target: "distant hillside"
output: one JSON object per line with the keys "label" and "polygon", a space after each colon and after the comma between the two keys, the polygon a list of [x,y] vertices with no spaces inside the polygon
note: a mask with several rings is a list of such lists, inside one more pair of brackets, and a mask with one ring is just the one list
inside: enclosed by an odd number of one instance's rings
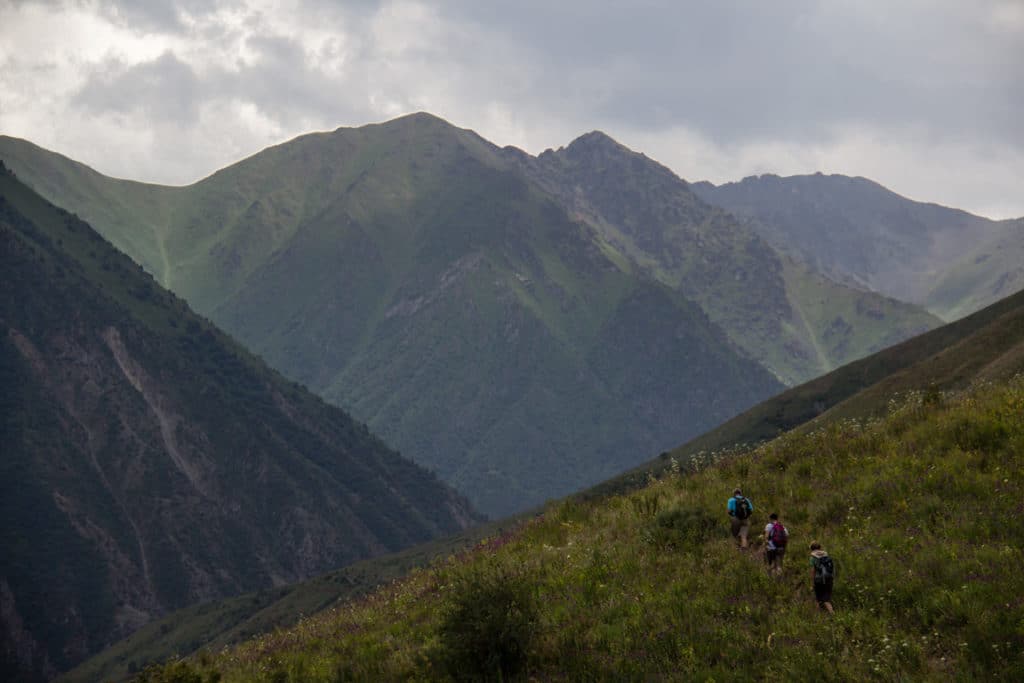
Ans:
{"label": "distant hillside", "polygon": [[0,378],[3,387],[0,432],[4,454],[0,469],[0,680],[34,680],[64,670],[157,617],[191,603],[294,582],[338,566],[455,532],[478,520],[468,503],[423,469],[398,456],[347,415],[278,376],[166,291],[77,217],[48,204],[0,165]]}
{"label": "distant hillside", "polygon": [[169,188],[115,180],[23,141],[0,137],[0,154],[39,192],[85,217],[157,278],[284,373],[349,411],[407,454],[468,494],[476,505],[495,517],[527,508],[614,475],[657,452],[701,433],[772,393],[938,324],[924,310],[831,282],[790,259],[780,258],[757,234],[696,198],[684,182],[664,168],[599,134],[585,136],[565,149],[535,158],[501,148],[430,115],[417,114],[379,125],[304,136],[255,155],[186,188]]}
{"label": "distant hillside", "polygon": [[[1024,287],[1024,230],[1019,222],[996,222],[955,209],[908,200],[865,178],[818,174],[783,178],[768,174],[718,186],[706,182],[696,183],[692,188],[706,201],[736,214],[783,252],[792,254],[833,278],[859,285],[903,301],[921,304],[950,321],[996,301]],[[986,260],[1007,250],[1005,257]]]}
{"label": "distant hillside", "polygon": [[[491,538],[471,552],[436,564],[372,595],[238,645],[147,671],[139,680],[299,681],[376,680],[808,680],[867,681],[1020,680],[1024,670],[1024,602],[1016,598],[1024,588],[1024,526],[1007,520],[1021,511],[1024,481],[1024,377],[979,384],[962,393],[918,392],[893,400],[881,418],[839,421],[718,460],[708,459],[698,471],[671,472],[630,495],[555,504],[514,533]],[[813,600],[808,544],[816,538],[835,562],[834,617],[821,613]],[[726,500],[738,483],[755,503],[752,550],[738,551],[727,527]],[[770,576],[764,566],[760,533],[770,511],[778,511],[790,534],[781,576]]]}
{"label": "distant hillside", "polygon": [[931,289],[928,298],[928,306],[952,319],[963,316],[1013,292],[1024,290],[1024,218],[999,222],[999,231],[995,237],[970,247],[963,255],[946,270]]}
{"label": "distant hillside", "polygon": [[813,269],[779,254],[762,236],[727,213],[708,205],[692,191],[691,186],[660,164],[626,148],[598,131],[580,137],[566,148],[547,152],[535,158],[514,150],[506,150],[538,183],[560,199],[575,217],[588,222],[608,242],[652,276],[699,303],[709,317],[727,331],[732,341],[768,368],[787,385],[797,384],[933,327],[941,321],[917,307],[853,287],[841,285]]}

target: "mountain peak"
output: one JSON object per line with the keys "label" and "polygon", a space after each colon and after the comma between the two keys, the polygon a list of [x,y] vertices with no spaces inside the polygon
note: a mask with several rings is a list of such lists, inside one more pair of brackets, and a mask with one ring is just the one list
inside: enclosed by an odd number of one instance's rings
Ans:
{"label": "mountain peak", "polygon": [[581,149],[593,149],[626,150],[626,148],[617,141],[602,131],[598,130],[593,130],[578,137],[569,144],[568,150]]}
{"label": "mountain peak", "polygon": [[442,118],[426,111],[418,111],[394,118],[387,122],[389,124],[397,124],[404,123],[424,125],[433,125],[442,124],[448,126],[454,125]]}
{"label": "mountain peak", "polygon": [[422,111],[417,111],[379,122],[356,127],[342,126],[336,129],[334,133],[347,133],[347,131],[380,129],[391,130],[438,129],[459,130],[456,126],[444,119],[428,112]]}

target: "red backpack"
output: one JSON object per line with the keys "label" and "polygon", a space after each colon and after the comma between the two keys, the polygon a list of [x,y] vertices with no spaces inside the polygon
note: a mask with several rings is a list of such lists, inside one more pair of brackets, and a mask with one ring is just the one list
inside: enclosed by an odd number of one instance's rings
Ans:
{"label": "red backpack", "polygon": [[788,540],[788,532],[780,522],[774,522],[769,535],[769,538],[775,547],[785,547]]}

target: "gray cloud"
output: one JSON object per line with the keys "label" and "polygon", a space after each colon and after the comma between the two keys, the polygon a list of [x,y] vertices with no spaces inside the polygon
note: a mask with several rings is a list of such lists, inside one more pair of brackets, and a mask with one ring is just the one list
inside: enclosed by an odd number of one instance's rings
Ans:
{"label": "gray cloud", "polygon": [[[0,83],[6,89],[0,122],[16,121],[30,138],[32,121],[72,114],[81,130],[115,131],[126,116],[142,133],[152,128],[150,148],[112,161],[134,158],[139,168],[160,169],[162,153],[165,167],[197,177],[213,170],[200,163],[227,163],[261,146],[314,129],[361,124],[425,108],[504,144],[514,143],[536,153],[595,127],[630,142],[692,179],[763,171],[812,172],[827,164],[835,172],[871,174],[897,167],[883,183],[926,178],[936,192],[917,197],[959,204],[956,185],[980,207],[1017,205],[1024,214],[1024,199],[1004,200],[1006,178],[958,180],[956,166],[987,174],[1024,176],[1024,127],[1017,122],[1024,103],[1024,6],[1016,0],[919,0],[840,3],[822,0],[763,1],[595,3],[587,1],[496,3],[456,0],[443,2],[296,0],[294,6],[249,5],[245,0],[180,0],[174,3],[119,0],[16,3],[15,8],[49,7],[55,18],[66,9],[99,7],[98,16],[128,35],[160,42],[162,53],[136,46],[88,60],[68,57],[63,64],[46,54],[8,53]],[[66,94],[54,93],[36,116],[11,111],[38,105],[23,84],[39,82],[26,74],[45,64],[82,73]],[[171,145],[158,138],[185,135],[212,147],[191,161],[196,145]],[[886,164],[886,157],[899,153],[899,164]],[[56,126],[51,138],[70,138]],[[0,56],[4,34],[0,7]],[[109,170],[131,176],[131,168]]]}
{"label": "gray cloud", "polygon": [[173,2],[165,2],[158,0],[102,0],[98,9],[102,14],[120,25],[146,31],[169,32],[184,30],[183,15],[198,16],[208,15],[227,3],[220,0],[177,0]]}
{"label": "gray cloud", "polygon": [[192,68],[169,51],[153,61],[127,67],[116,61],[109,61],[97,67],[84,86],[72,100],[72,104],[92,112],[112,112],[125,113],[136,109],[142,111],[148,119],[157,122],[172,121],[180,125],[189,125],[196,122],[201,99],[207,95],[209,88],[202,83]]}
{"label": "gray cloud", "polygon": [[1017,30],[999,34],[979,23],[986,3],[938,2],[906,10],[907,4],[801,2],[646,3],[588,11],[592,2],[538,3],[514,8],[486,3],[445,3],[446,15],[452,21],[471,21],[479,31],[495,33],[518,45],[529,62],[549,68],[537,69],[535,87],[546,97],[571,101],[562,103],[629,126],[688,125],[720,141],[781,136],[793,139],[818,140],[834,125],[851,123],[890,126],[920,125],[965,138],[1001,139],[1017,146],[1024,146],[1024,129],[1014,115],[1024,103],[1024,34]]}

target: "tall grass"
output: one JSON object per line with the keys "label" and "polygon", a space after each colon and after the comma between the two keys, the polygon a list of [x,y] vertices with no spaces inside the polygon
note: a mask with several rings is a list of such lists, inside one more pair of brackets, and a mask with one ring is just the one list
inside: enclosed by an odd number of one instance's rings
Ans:
{"label": "tall grass", "polygon": [[[1024,489],[1024,378],[980,386],[958,396],[910,394],[894,400],[885,419],[846,421],[803,435],[787,435],[754,450],[704,455],[699,468],[672,472],[635,493],[592,502],[557,503],[512,535],[488,540],[475,550],[414,573],[361,601],[341,606],[223,652],[202,655],[189,665],[199,680],[293,681],[499,679],[480,672],[452,642],[452,628],[499,640],[512,632],[520,645],[511,677],[551,680],[1024,680]],[[781,578],[769,577],[760,558],[760,540],[747,552],[737,550],[727,532],[726,499],[738,484],[756,505],[752,536],[776,510],[790,531],[789,552]],[[835,616],[821,613],[813,600],[806,547],[812,539],[820,540],[836,561]],[[148,680],[171,680],[178,664],[147,672]],[[473,622],[459,627],[453,613]]]}

